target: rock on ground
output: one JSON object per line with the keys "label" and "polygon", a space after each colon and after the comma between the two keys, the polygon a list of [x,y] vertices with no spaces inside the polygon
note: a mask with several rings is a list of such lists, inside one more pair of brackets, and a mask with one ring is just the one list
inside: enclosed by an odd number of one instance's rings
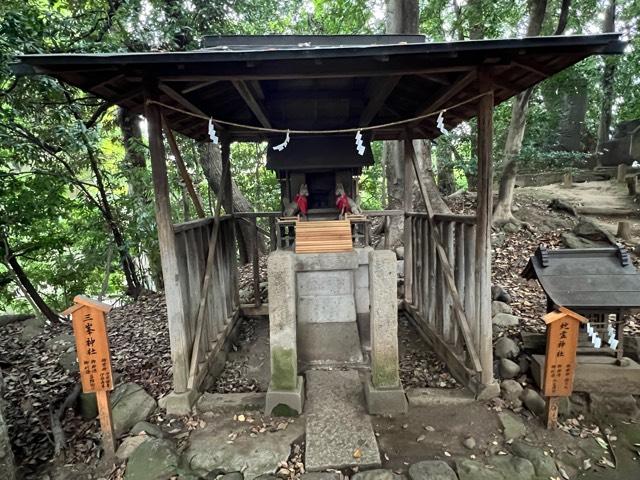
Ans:
{"label": "rock on ground", "polygon": [[502,426],[504,436],[507,441],[516,439],[522,437],[526,434],[526,427],[521,419],[516,415],[512,413],[507,411],[503,411],[498,413],[499,420]]}
{"label": "rock on ground", "polygon": [[523,391],[521,398],[523,403],[530,411],[536,415],[540,416],[544,414],[545,410],[545,400],[541,397],[539,393],[532,389],[528,388]]}
{"label": "rock on ground", "polygon": [[592,415],[597,418],[620,417],[634,417],[638,415],[638,406],[634,398],[631,394],[606,394],[590,393],[590,406]]}
{"label": "rock on ground", "polygon": [[501,393],[502,398],[510,405],[515,408],[520,407],[522,404],[520,397],[523,391],[523,387],[515,380],[508,379],[503,381],[500,385]]}
{"label": "rock on ground", "polygon": [[[381,469],[375,469],[356,473],[350,480],[402,480],[404,476],[395,474],[391,470]],[[316,472],[320,475],[325,475],[328,473],[320,472]],[[321,479],[311,479],[314,480],[332,480],[323,478]],[[310,476],[311,474],[305,474]]]}
{"label": "rock on ground", "polygon": [[137,448],[133,452],[129,458],[126,469],[124,480],[167,480],[176,475],[179,458],[172,444],[167,440],[163,440],[151,438],[145,441]]}
{"label": "rock on ground", "polygon": [[517,440],[512,443],[511,448],[512,452],[519,457],[526,459],[531,462],[535,470],[535,474],[539,477],[544,478],[554,477],[558,476],[558,469],[557,469],[553,458],[545,454],[545,452],[540,448],[528,444],[520,440]]}
{"label": "rock on ground", "polygon": [[500,301],[495,300],[493,301],[492,302],[492,316],[495,316],[500,313],[512,314],[514,312],[513,311],[512,307],[508,304]]}
{"label": "rock on ground", "polygon": [[[283,422],[286,428],[270,432],[259,433],[252,438],[245,430],[245,425],[239,426],[230,420],[222,425],[207,426],[192,433],[189,447],[183,454],[183,460],[194,470],[210,471],[216,469],[221,469],[228,472],[243,471],[246,479],[253,479],[261,475],[274,474],[279,462],[287,460],[291,452],[291,444],[304,434],[304,421],[298,417],[293,423]],[[228,443],[233,436],[235,439]]]}
{"label": "rock on ground", "polygon": [[504,480],[504,477],[500,473],[493,469],[486,466],[480,462],[468,459],[458,459],[455,463],[459,480]]}
{"label": "rock on ground", "polygon": [[502,456],[496,456],[488,458],[488,463],[492,466],[501,474],[504,479],[530,480],[534,480],[535,474],[535,470],[531,462],[523,458],[507,455]]}
{"label": "rock on ground", "polygon": [[520,374],[520,366],[516,363],[510,359],[502,358],[499,363],[499,373],[502,378],[507,379],[512,379],[516,377]]}
{"label": "rock on ground", "polygon": [[511,327],[519,325],[519,318],[514,315],[506,313],[497,313],[492,320],[493,325],[504,328]]}
{"label": "rock on ground", "polygon": [[123,461],[129,458],[140,445],[150,438],[144,435],[137,435],[135,436],[131,436],[124,438],[118,447],[116,452],[116,456],[119,460]]}
{"label": "rock on ground", "polygon": [[137,435],[144,434],[156,438],[165,438],[166,436],[165,432],[158,426],[145,421],[142,421],[137,423],[130,431],[130,435]]}
{"label": "rock on ground", "polygon": [[510,338],[506,337],[500,337],[496,342],[494,348],[496,357],[501,359],[504,358],[515,358],[519,355],[520,350],[518,346],[515,341]]}
{"label": "rock on ground", "polygon": [[504,288],[499,285],[492,285],[491,290],[492,300],[494,300],[509,304],[510,304],[512,300],[510,295],[506,291]]}
{"label": "rock on ground", "polygon": [[423,461],[411,465],[408,472],[411,480],[457,480],[457,476],[451,467],[445,461]]}
{"label": "rock on ground", "polygon": [[157,405],[155,400],[141,387],[134,383],[126,383],[117,387],[113,392],[111,399],[113,424],[116,437],[126,432],[139,422],[144,420],[155,410]]}

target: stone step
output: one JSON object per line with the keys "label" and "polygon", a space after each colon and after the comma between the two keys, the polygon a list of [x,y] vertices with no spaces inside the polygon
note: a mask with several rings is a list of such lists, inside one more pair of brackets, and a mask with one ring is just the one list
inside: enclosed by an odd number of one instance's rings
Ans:
{"label": "stone step", "polygon": [[381,466],[381,459],[370,416],[366,412],[362,383],[358,372],[354,370],[323,370],[311,370],[306,372],[306,443],[305,466],[308,471],[322,471],[328,469],[339,469],[356,466],[360,468],[377,468]]}

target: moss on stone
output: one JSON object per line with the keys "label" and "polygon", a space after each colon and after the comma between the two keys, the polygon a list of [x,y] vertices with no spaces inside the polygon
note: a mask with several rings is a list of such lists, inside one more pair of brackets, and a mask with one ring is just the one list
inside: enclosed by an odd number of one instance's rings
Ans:
{"label": "moss on stone", "polygon": [[372,366],[372,384],[377,388],[398,386],[399,382],[399,375],[396,362],[390,361],[387,359],[377,359]]}
{"label": "moss on stone", "polygon": [[272,416],[283,417],[294,417],[299,415],[298,411],[284,404],[278,404],[273,410],[271,414]]}
{"label": "moss on stone", "polygon": [[281,347],[275,347],[271,349],[271,385],[274,390],[295,390],[297,386],[297,362],[295,356],[295,350]]}

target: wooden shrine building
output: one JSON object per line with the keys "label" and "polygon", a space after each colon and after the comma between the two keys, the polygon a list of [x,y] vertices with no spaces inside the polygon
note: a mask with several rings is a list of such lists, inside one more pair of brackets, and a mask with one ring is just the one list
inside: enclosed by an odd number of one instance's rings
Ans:
{"label": "wooden shrine building", "polygon": [[[405,209],[364,214],[405,217],[405,309],[455,376],[481,396],[487,387],[494,387],[490,285],[491,253],[493,107],[591,55],[623,53],[624,44],[616,33],[590,36],[570,36],[432,43],[420,35],[286,36],[207,36],[200,50],[181,52],[23,55],[12,68],[17,75],[47,75],[147,117],[157,223],[167,305],[173,367],[173,392],[190,400],[200,389],[240,314],[236,268],[236,223],[280,216],[280,212],[234,213],[231,196],[230,147],[231,142],[267,142],[276,146],[290,131],[290,149],[297,140],[320,143],[342,134],[353,140],[356,130],[361,130],[366,145],[373,140],[397,140],[405,142],[404,155]],[[411,212],[412,185],[417,171],[412,139],[433,139],[441,135],[436,119],[442,110],[447,130],[477,116],[478,195],[476,216],[436,215],[429,203],[422,180],[417,179],[427,207],[425,212]],[[187,176],[174,137],[174,131],[199,142],[210,141],[210,118],[221,144],[224,185],[219,191],[215,215],[180,224],[172,224],[164,135],[182,174]],[[319,173],[328,170],[316,164],[312,188],[322,192],[330,182]],[[326,148],[326,156],[316,155],[314,162],[332,162],[332,148]],[[341,168],[347,175],[370,161],[366,157],[362,163]],[[321,201],[315,208],[327,208]]]}

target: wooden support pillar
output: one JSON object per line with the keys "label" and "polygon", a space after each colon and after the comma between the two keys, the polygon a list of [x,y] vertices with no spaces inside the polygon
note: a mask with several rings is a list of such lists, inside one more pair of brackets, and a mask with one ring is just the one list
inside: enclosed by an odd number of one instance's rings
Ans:
{"label": "wooden support pillar", "polygon": [[405,215],[404,223],[404,298],[407,303],[413,304],[413,261],[412,242],[413,224],[412,219],[406,216],[406,214],[412,210],[413,186],[414,181],[413,162],[413,149],[411,144],[412,140],[410,138],[406,138],[403,145],[404,173],[404,198],[403,202]]}
{"label": "wooden support pillar", "polygon": [[[477,137],[477,148],[478,166],[476,244],[475,254],[476,260],[476,269],[475,273],[477,314],[476,319],[479,331],[478,346],[480,361],[482,367],[481,384],[487,385],[493,382],[492,324],[491,309],[491,240],[492,210],[493,206],[492,195],[493,173],[492,158],[493,112],[494,97],[492,92],[480,98],[478,106]],[[490,91],[490,82],[483,71],[479,72],[481,94]]]}
{"label": "wooden support pillar", "polygon": [[[181,290],[176,249],[176,245],[171,216],[170,195],[166,164],[166,158],[162,135],[161,114],[156,104],[145,104],[145,114],[148,124],[148,134],[154,192],[156,219],[166,301],[173,369],[173,384],[175,393],[181,393],[187,391],[187,381],[189,373],[189,363],[191,348],[187,338],[185,329],[186,325],[183,296],[186,292]],[[149,94],[145,91],[145,98],[150,98]]]}
{"label": "wooden support pillar", "polygon": [[[221,180],[221,188],[223,189],[222,204],[226,214],[233,215],[233,201],[232,178],[230,152],[231,143],[225,133],[221,139],[221,152],[222,170],[224,173],[226,167],[226,175]],[[240,305],[239,296],[237,266],[237,240],[238,230],[235,219],[233,222],[233,229],[231,227],[228,241],[231,242],[231,251],[234,252],[230,262],[231,276],[231,280],[233,291],[232,311]]]}

